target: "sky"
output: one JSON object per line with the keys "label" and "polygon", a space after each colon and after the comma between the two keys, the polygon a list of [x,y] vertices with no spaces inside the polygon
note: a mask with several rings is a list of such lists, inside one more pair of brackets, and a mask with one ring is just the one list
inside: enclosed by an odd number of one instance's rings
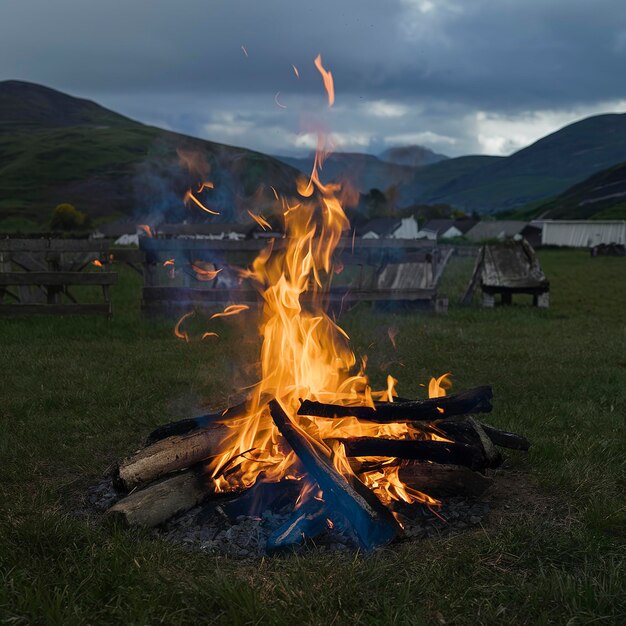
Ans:
{"label": "sky", "polygon": [[[449,156],[469,154],[509,154],[574,121],[603,112],[626,112],[626,1],[620,0],[233,0],[0,0],[0,78],[32,81],[97,102],[140,121],[219,142],[246,147],[273,154],[307,154],[313,147],[316,128],[331,129],[338,150],[378,153],[391,146],[419,144]],[[319,53],[335,79],[336,103],[329,109],[321,77],[312,62]]]}

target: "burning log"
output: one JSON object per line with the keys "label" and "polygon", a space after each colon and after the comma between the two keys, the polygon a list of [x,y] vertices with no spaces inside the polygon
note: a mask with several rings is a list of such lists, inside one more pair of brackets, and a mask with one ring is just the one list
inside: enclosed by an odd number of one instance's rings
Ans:
{"label": "burning log", "polygon": [[333,518],[338,515],[346,519],[352,527],[360,543],[367,551],[388,543],[401,533],[400,527],[390,512],[364,484],[355,477],[350,481],[337,472],[330,464],[330,459],[325,457],[321,449],[316,447],[298,427],[292,423],[277,401],[273,400],[269,404],[272,417],[278,429],[290,445],[306,469],[311,478],[316,481],[323,493]]}
{"label": "burning log", "polygon": [[180,470],[185,469],[217,454],[220,444],[226,436],[228,428],[222,424],[216,423],[204,428],[196,430],[186,435],[177,435],[165,438],[141,450],[137,453],[123,460],[116,469],[113,479],[117,488],[128,491],[140,485],[149,483],[167,474]]}
{"label": "burning log", "polygon": [[355,437],[336,440],[344,444],[347,457],[385,457],[423,461],[429,461],[440,464],[459,465],[475,470],[486,468],[486,459],[479,448],[465,443],[432,441],[385,439],[374,437]]}
{"label": "burning log", "polygon": [[187,471],[152,484],[141,490],[137,490],[125,497],[109,508],[106,515],[114,521],[118,521],[127,526],[136,526],[150,528],[160,525],[173,516],[191,509],[205,499],[215,494],[214,482],[203,480],[193,471]]}
{"label": "burning log", "polygon": [[302,401],[298,414],[302,415],[331,418],[338,418],[351,416],[363,420],[381,423],[437,420],[444,416],[449,416],[492,411],[491,399],[493,395],[491,386],[482,386],[453,395],[419,401],[386,403],[377,403],[375,408],[363,406],[349,406],[330,404],[307,400]]}
{"label": "burning log", "polygon": [[457,495],[461,494],[475,496],[479,496],[487,490],[492,483],[492,479],[487,477],[480,473],[458,465],[444,465],[411,461],[401,463],[398,474],[400,480],[408,487],[436,496]]}
{"label": "burning log", "polygon": [[162,425],[151,432],[146,439],[146,445],[150,445],[168,437],[187,434],[199,428],[205,428],[217,422],[244,416],[247,405],[247,401],[226,409],[226,410],[219,413],[210,413],[191,418],[181,420]]}

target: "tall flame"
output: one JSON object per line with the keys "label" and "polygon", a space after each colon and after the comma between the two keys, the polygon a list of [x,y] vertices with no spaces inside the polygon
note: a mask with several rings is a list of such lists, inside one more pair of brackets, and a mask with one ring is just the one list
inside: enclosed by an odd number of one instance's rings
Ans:
{"label": "tall flame", "polygon": [[[268,399],[276,399],[288,415],[318,448],[325,451],[339,472],[347,476],[366,459],[348,459],[340,438],[362,436],[407,439],[436,438],[430,431],[405,423],[378,424],[373,422],[361,422],[354,418],[330,419],[297,415],[302,399],[346,405],[375,406],[375,400],[394,401],[396,380],[389,375],[386,390],[373,391],[364,372],[365,359],[359,363],[349,346],[349,336],[326,313],[325,300],[337,263],[333,256],[343,232],[349,230],[349,223],[339,199],[340,186],[333,184],[322,184],[318,174],[325,158],[326,140],[320,135],[313,170],[309,178],[297,181],[298,198],[292,202],[275,195],[281,207],[286,233],[285,246],[275,249],[271,241],[243,274],[250,279],[262,297],[263,307],[259,330],[262,339],[259,380],[252,388],[246,412],[243,417],[223,421],[229,428],[220,448],[221,452],[209,462],[207,469],[221,489],[252,485],[258,480],[274,481],[287,477],[303,477],[303,470],[297,458],[283,440],[272,420],[267,405]],[[384,504],[396,500],[437,504],[437,500],[401,484],[397,459],[370,459],[366,461],[377,461],[377,468],[367,471],[357,468],[358,477],[375,492]],[[314,63],[323,77],[330,105],[335,101],[332,75],[324,69],[319,55]],[[245,305],[233,305],[213,317],[223,317],[246,310]]]}

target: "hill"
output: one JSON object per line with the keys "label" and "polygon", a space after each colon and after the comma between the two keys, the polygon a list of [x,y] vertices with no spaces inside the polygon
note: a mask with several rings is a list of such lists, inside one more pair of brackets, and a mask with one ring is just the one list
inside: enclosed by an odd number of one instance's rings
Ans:
{"label": "hill", "polygon": [[181,149],[194,158],[197,166],[216,186],[205,201],[221,213],[213,220],[231,222],[244,217],[252,201],[257,208],[266,208],[273,196],[270,186],[292,194],[297,171],[264,154],[199,139],[141,124],[89,101],[73,97],[39,85],[17,81],[0,81],[0,222],[44,225],[56,203],[70,202],[96,220],[127,216],[137,219],[205,219],[204,211],[184,208],[181,200],[185,190],[199,182],[200,174],[191,173],[182,164],[177,151]]}
{"label": "hill", "polygon": [[510,156],[458,177],[437,189],[429,196],[428,201],[445,202],[465,209],[487,211],[493,211],[516,207],[554,196],[591,175],[604,169],[626,160],[626,114],[605,114],[588,118],[565,127],[545,137]]}
{"label": "hill", "polygon": [[436,153],[422,146],[416,145],[408,146],[392,147],[380,153],[379,157],[381,160],[400,165],[405,165],[413,167],[421,167],[439,162],[449,158],[444,155]]}
{"label": "hill", "polygon": [[622,163],[597,173],[570,188],[555,198],[537,207],[535,211],[537,216],[548,219],[626,219],[626,163]]}

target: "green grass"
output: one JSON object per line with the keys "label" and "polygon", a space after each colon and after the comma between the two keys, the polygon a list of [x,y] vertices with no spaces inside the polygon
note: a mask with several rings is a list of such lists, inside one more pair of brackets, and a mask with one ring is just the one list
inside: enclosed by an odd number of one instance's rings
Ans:
{"label": "green grass", "polygon": [[[452,371],[458,388],[491,382],[495,395],[490,423],[528,435],[533,444],[529,454],[510,453],[510,468],[499,478],[512,486],[509,508],[502,504],[480,530],[388,548],[371,556],[310,554],[245,562],[191,553],[152,538],[149,532],[108,529],[93,518],[77,515],[82,495],[115,460],[131,451],[152,426],[189,414],[200,398],[224,405],[236,383],[250,382],[242,365],[257,348],[256,341],[242,342],[243,317],[219,341],[185,344],[174,339],[170,322],[145,322],[139,313],[139,277],[125,270],[113,291],[115,312],[112,322],[97,318],[0,320],[0,428],[0,620],[12,624],[282,623],[545,624],[623,623],[626,619],[625,508],[626,264],[622,258],[590,258],[586,252],[543,251],[539,257],[551,282],[551,309],[542,312],[525,304],[491,310],[452,306],[447,316],[375,314],[362,307],[342,320],[358,354],[368,353],[370,375],[379,386],[389,372],[398,377],[400,395],[421,396],[429,375]],[[458,300],[474,261],[454,258],[444,278],[444,290]],[[399,327],[397,353],[389,343],[388,327]]]}

